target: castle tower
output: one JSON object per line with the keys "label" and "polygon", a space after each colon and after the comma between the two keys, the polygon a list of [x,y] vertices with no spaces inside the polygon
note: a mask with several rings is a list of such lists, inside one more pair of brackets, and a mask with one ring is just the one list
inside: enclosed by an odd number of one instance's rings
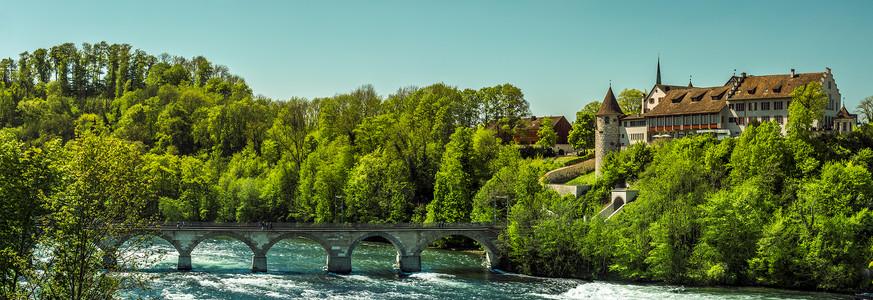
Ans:
{"label": "castle tower", "polygon": [[599,177],[601,174],[600,169],[603,163],[603,160],[608,153],[620,150],[620,125],[619,117],[624,115],[610,87],[600,108],[595,115],[596,130],[595,133],[595,176]]}

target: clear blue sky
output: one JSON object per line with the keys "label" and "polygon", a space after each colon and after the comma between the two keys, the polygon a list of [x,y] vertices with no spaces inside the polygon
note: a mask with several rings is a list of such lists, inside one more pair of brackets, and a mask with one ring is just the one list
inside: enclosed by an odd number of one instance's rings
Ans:
{"label": "clear blue sky", "polygon": [[0,0],[0,57],[18,58],[18,53],[69,42],[79,45],[84,42],[126,43],[154,55],[166,53],[188,57],[201,55],[245,78],[255,92],[278,100],[295,96],[313,98],[347,92],[363,84],[373,84],[382,97],[408,85],[423,86],[439,82],[463,88],[475,88],[511,82],[522,89],[534,115],[566,115],[569,119],[588,102],[602,100],[610,80],[618,91],[625,88],[650,89],[654,83],[656,58],[660,52],[664,84],[687,84],[691,74],[695,86],[723,85],[735,70],[755,75],[783,74],[794,68],[799,72],[821,72],[830,67],[851,111],[862,98],[873,95],[873,1],[589,1],[120,1],[44,1]]}

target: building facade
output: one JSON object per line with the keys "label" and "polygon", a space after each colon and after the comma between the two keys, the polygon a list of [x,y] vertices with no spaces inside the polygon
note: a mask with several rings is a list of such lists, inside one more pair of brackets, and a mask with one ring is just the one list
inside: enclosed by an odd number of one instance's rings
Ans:
{"label": "building facade", "polygon": [[814,129],[822,131],[849,132],[857,125],[857,116],[848,113],[840,104],[841,95],[830,68],[818,73],[797,73],[792,69],[786,74],[756,76],[743,73],[739,76],[734,75],[723,86],[705,87],[695,87],[689,82],[688,86],[667,85],[661,84],[660,65],[658,61],[657,82],[642,101],[640,111],[625,114],[618,105],[610,87],[602,105],[596,116],[595,147],[595,166],[597,177],[604,157],[608,153],[636,143],[651,143],[657,140],[666,140],[699,134],[711,134],[718,138],[739,137],[751,122],[765,122],[774,121],[782,125],[784,134],[789,117],[788,109],[792,99],[791,94],[796,87],[804,86],[812,82],[819,82],[827,97],[823,118],[814,122]]}
{"label": "building facade", "polygon": [[[642,101],[641,111],[628,115],[622,115],[620,132],[621,146],[625,146],[640,142],[650,143],[658,139],[672,139],[700,133],[711,133],[719,138],[739,136],[752,121],[762,122],[775,121],[783,125],[783,132],[788,120],[788,108],[791,102],[791,94],[796,87],[803,86],[812,82],[819,82],[828,98],[828,102],[824,110],[824,117],[814,123],[815,128],[822,131],[837,130],[836,117],[840,110],[841,95],[830,69],[826,68],[826,72],[812,73],[796,73],[793,69],[787,74],[756,76],[743,73],[739,76],[732,76],[724,86],[706,87],[680,86],[656,84]],[[851,122],[851,120],[843,118],[842,124]]]}

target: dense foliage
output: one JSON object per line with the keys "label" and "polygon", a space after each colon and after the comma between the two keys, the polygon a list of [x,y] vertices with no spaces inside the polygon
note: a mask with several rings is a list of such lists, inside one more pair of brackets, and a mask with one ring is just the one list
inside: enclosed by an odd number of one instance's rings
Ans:
{"label": "dense foliage", "polygon": [[[474,90],[461,90],[441,84],[421,88],[405,87],[384,99],[370,86],[363,86],[349,93],[324,98],[276,100],[254,95],[243,79],[199,56],[189,60],[164,54],[156,57],[126,45],[83,44],[80,50],[72,43],[22,54],[19,60],[5,59],[0,88],[0,123],[5,131],[30,146],[40,147],[58,138],[63,145],[74,139],[76,129],[108,128],[110,136],[133,143],[143,155],[144,170],[156,199],[148,207],[168,221],[239,221],[350,222],[403,222],[431,220],[450,221],[470,221],[471,198],[493,173],[500,148],[513,141],[522,117],[529,115],[528,104],[519,88],[506,84]],[[505,129],[509,135],[500,137],[482,127],[489,123]]]}
{"label": "dense foliage", "polygon": [[[791,111],[795,123],[789,124],[787,138],[779,124],[770,122],[750,127],[738,138],[718,141],[706,136],[689,137],[648,146],[637,144],[626,151],[609,155],[605,161],[602,175],[589,193],[578,199],[558,199],[553,195],[536,198],[533,205],[520,202],[513,207],[510,230],[506,236],[515,268],[530,274],[605,279],[624,279],[699,284],[759,285],[840,290],[870,290],[869,266],[873,256],[873,187],[870,180],[873,167],[873,127],[868,124],[847,135],[810,137],[808,126],[820,111],[818,85],[812,84],[795,90]],[[588,220],[579,215],[593,216],[601,209],[610,188],[626,182],[640,195],[608,221],[599,216]]]}

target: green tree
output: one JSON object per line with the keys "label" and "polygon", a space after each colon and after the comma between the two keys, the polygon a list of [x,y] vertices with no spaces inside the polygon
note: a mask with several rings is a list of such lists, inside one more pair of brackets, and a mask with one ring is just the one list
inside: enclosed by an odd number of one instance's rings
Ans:
{"label": "green tree", "polygon": [[593,114],[589,113],[584,109],[576,113],[576,119],[574,122],[568,138],[569,143],[577,150],[586,149],[594,148],[595,119]]}
{"label": "green tree", "polygon": [[552,122],[550,117],[544,117],[540,123],[540,127],[537,133],[538,138],[539,136],[539,141],[536,142],[537,145],[543,148],[550,148],[554,146],[557,140],[557,134],[554,130],[554,126]]}
{"label": "green tree", "polygon": [[820,82],[812,82],[807,85],[796,87],[791,94],[792,100],[789,106],[789,117],[787,126],[789,134],[795,138],[809,139],[809,135],[816,121],[820,123],[823,119],[824,110],[828,102],[828,96],[821,88]]}
{"label": "green tree", "polygon": [[204,87],[208,81],[212,76],[213,70],[212,63],[208,61],[202,56],[198,56],[193,60],[196,62],[197,66],[195,73],[196,74],[197,86]]}
{"label": "green tree", "polygon": [[[594,102],[590,102],[584,106],[580,112],[590,114],[590,115],[594,116],[600,108],[602,104],[601,102],[595,101]],[[579,112],[577,112],[577,117],[579,113]]]}
{"label": "green tree", "polygon": [[478,96],[482,104],[482,118],[483,124],[489,124],[497,121],[501,122],[505,125],[509,125],[511,129],[515,127],[519,119],[530,115],[529,104],[520,89],[510,84],[504,84],[492,87],[488,87],[480,89],[480,95]]}
{"label": "green tree", "polygon": [[11,86],[14,81],[14,68],[15,62],[10,58],[7,58],[0,60],[0,83],[2,83],[6,86]]}
{"label": "green tree", "polygon": [[451,141],[446,147],[446,151],[443,157],[439,172],[437,171],[434,192],[434,200],[427,207],[427,215],[426,222],[469,222],[472,209],[472,199],[475,188],[471,174],[471,166],[472,148],[471,141],[472,129],[459,127],[451,137]]}
{"label": "green tree", "polygon": [[37,77],[41,83],[48,83],[50,80],[51,68],[51,64],[49,61],[49,54],[48,50],[41,48],[34,51],[32,57],[32,64],[33,68],[37,74]]}
{"label": "green tree", "polygon": [[646,96],[643,92],[636,89],[624,89],[618,96],[616,100],[624,113],[628,115],[637,114],[641,113],[641,107],[642,99]]}
{"label": "green tree", "polygon": [[[148,283],[145,273],[118,272],[129,268],[136,269],[143,263],[137,260],[140,256],[127,256],[110,242],[113,238],[129,234],[129,228],[148,228],[151,218],[147,208],[154,198],[149,193],[147,178],[142,169],[142,161],[138,150],[130,144],[110,137],[102,129],[101,133],[82,133],[67,145],[66,187],[54,197],[49,199],[47,206],[51,212],[43,222],[53,225],[45,227],[39,242],[50,247],[47,260],[33,261],[44,272],[36,273],[28,282],[37,286],[40,298],[57,299],[104,299],[118,297],[121,290],[146,287]],[[134,239],[125,244],[136,249],[143,247],[142,240]]]}
{"label": "green tree", "polygon": [[37,220],[47,212],[43,207],[44,199],[51,197],[60,188],[61,172],[57,165],[59,158],[58,143],[49,143],[40,148],[24,149],[24,145],[7,133],[0,132],[0,208],[4,213],[0,219],[0,279],[0,297],[7,299],[34,297],[21,290],[21,279],[26,278],[30,269],[27,262],[33,258],[32,250],[36,243],[35,238],[39,231]]}

